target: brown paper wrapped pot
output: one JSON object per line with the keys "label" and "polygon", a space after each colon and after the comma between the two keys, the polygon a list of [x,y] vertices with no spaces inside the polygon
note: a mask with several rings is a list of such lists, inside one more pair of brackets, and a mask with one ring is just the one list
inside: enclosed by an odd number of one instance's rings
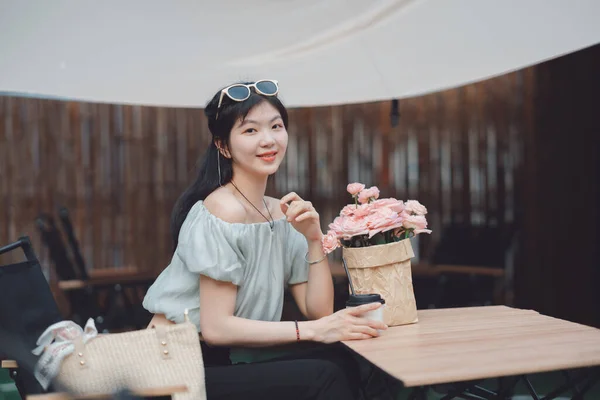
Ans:
{"label": "brown paper wrapped pot", "polygon": [[405,239],[399,242],[360,248],[343,248],[343,256],[346,262],[355,291],[359,294],[376,293],[381,295],[385,300],[384,321],[388,326],[392,326],[416,323],[418,319],[412,280],[410,259],[415,256],[409,239]]}

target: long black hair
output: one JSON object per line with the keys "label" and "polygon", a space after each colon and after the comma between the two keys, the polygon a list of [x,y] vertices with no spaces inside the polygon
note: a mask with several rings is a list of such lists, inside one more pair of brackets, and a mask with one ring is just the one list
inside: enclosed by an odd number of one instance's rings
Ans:
{"label": "long black hair", "polygon": [[[233,101],[225,94],[220,109],[217,108],[221,94],[220,89],[207,104],[204,111],[212,137],[211,143],[203,156],[198,161],[198,172],[195,181],[184,191],[175,204],[171,218],[171,232],[173,244],[173,249],[177,248],[179,232],[192,206],[197,202],[204,199],[220,186],[229,182],[233,179],[232,159],[221,156],[215,143],[219,142],[222,147],[229,148],[229,142],[231,130],[237,121],[245,118],[252,108],[265,101],[269,103],[279,111],[286,129],[288,125],[288,114],[286,108],[276,96],[263,96],[252,90],[249,98],[241,102]],[[217,162],[220,163],[221,177],[220,182]],[[215,118],[218,111],[218,119]]]}

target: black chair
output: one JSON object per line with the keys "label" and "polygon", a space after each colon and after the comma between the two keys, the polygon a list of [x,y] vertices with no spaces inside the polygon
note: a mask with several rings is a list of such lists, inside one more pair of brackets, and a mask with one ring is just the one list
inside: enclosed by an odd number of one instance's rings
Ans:
{"label": "black chair", "polygon": [[[25,255],[26,261],[4,265],[0,264],[0,292],[2,297],[0,303],[0,359],[2,363],[2,368],[7,368],[16,385],[20,395],[23,400],[34,394],[50,393],[54,391],[53,385],[61,382],[54,382],[46,392],[35,378],[33,372],[38,359],[32,352],[40,335],[51,325],[63,320],[28,236],[22,236],[15,242],[0,248],[0,256],[21,248]],[[146,399],[170,399],[174,393],[179,392],[180,388],[153,388],[134,395],[130,392],[124,391],[111,395],[97,397],[123,400]],[[48,399],[67,398],[55,396]]]}
{"label": "black chair", "polygon": [[[0,352],[14,360],[16,358],[20,365],[31,366],[38,359],[29,352],[36,347],[36,341],[48,326],[63,320],[31,244],[29,237],[23,236],[15,242],[0,248],[0,255],[22,248],[25,255],[26,261],[0,266],[0,292],[2,297],[0,303],[0,324],[3,333],[2,348]],[[23,400],[27,394],[34,394],[43,393],[43,389],[34,377],[31,368],[19,369],[12,367],[9,374],[15,381],[18,390]]]}
{"label": "black chair", "polygon": [[69,250],[63,240],[63,236],[51,216],[43,213],[38,216],[36,223],[40,231],[44,245],[48,248],[50,257],[60,280],[59,287],[65,291],[74,312],[72,319],[83,326],[89,317],[95,318],[98,329],[105,332],[132,328],[140,329],[146,326],[152,316],[141,307],[141,297],[137,295],[139,289],[147,290],[154,279],[147,274],[141,274],[126,268],[117,269],[113,268],[106,268],[88,271],[66,208],[62,207],[59,210],[59,217],[69,246]]}
{"label": "black chair", "polygon": [[90,317],[94,319],[99,330],[105,329],[104,323],[105,319],[103,314],[99,305],[98,293],[90,285],[86,285],[74,268],[70,259],[59,231],[56,226],[52,217],[42,213],[35,221],[41,235],[42,242],[48,250],[50,258],[56,273],[59,279],[59,288],[64,292],[72,312],[69,318],[82,327]]}
{"label": "black chair", "polygon": [[450,224],[444,228],[440,241],[434,250],[431,261],[440,271],[437,288],[435,307],[452,307],[486,305],[497,302],[499,291],[505,292],[511,288],[506,287],[506,261],[508,252],[511,245],[514,231],[511,226],[491,226],[464,224]]}
{"label": "black chair", "polygon": [[[101,268],[88,271],[84,258],[81,253],[80,247],[70,217],[70,213],[66,207],[60,207],[58,211],[60,221],[68,241],[73,259],[78,272],[82,279],[87,280],[101,279],[107,282],[111,280],[124,286],[136,289],[141,289],[145,292],[155,280],[156,274],[138,270],[136,266],[129,266],[116,268],[105,266],[101,266]],[[136,299],[141,301],[141,298]]]}
{"label": "black chair", "polygon": [[152,316],[141,306],[143,297],[157,276],[153,272],[141,271],[135,266],[116,267],[104,266],[101,268],[88,271],[84,258],[81,253],[80,247],[70,218],[70,214],[67,208],[62,205],[58,211],[60,221],[67,238],[75,264],[81,276],[93,283],[102,282],[111,287],[111,289],[116,296],[112,296],[108,298],[109,301],[120,297],[127,312],[127,317],[129,321],[136,329],[140,329],[146,326],[149,322]]}
{"label": "black chair", "polygon": [[75,266],[82,280],[87,280],[90,278],[85,265],[85,262],[82,256],[78,242],[73,229],[68,210],[64,206],[59,209],[59,219],[62,225],[71,249],[71,252]]}

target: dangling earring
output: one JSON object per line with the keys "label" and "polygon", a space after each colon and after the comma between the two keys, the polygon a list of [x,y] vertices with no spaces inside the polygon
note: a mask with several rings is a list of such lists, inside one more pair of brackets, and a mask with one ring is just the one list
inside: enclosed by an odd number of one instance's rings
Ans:
{"label": "dangling earring", "polygon": [[220,167],[220,151],[221,150],[217,149],[218,151],[217,155],[218,165],[218,172],[219,182],[219,186],[222,186],[221,168]]}

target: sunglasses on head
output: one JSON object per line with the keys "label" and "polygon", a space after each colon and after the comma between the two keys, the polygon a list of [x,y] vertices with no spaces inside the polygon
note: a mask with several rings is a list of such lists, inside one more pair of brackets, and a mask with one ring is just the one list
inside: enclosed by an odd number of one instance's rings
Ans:
{"label": "sunglasses on head", "polygon": [[220,97],[217,109],[217,113],[215,119],[218,119],[219,112],[224,96],[227,95],[231,100],[239,102],[244,101],[250,97],[252,87],[256,93],[266,96],[277,96],[279,89],[277,80],[260,80],[250,84],[234,84],[227,87],[222,90],[221,91]]}

